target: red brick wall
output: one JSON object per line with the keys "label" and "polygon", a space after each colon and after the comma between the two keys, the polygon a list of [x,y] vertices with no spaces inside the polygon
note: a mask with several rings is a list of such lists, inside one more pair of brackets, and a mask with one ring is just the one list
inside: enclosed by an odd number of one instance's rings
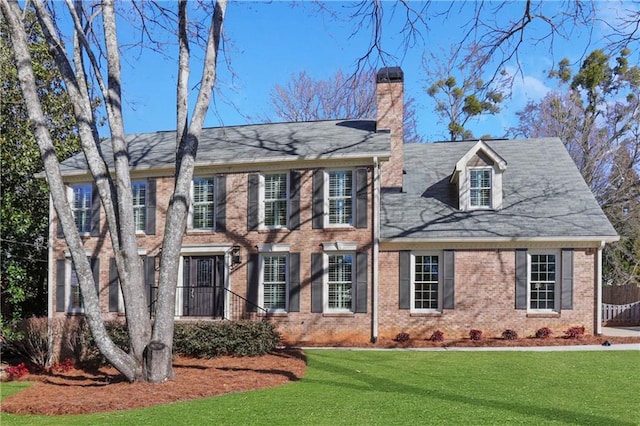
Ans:
{"label": "red brick wall", "polygon": [[[354,228],[312,229],[312,169],[301,170],[300,230],[275,230],[248,231],[246,218],[247,206],[247,173],[227,174],[226,232],[186,231],[182,245],[215,244],[236,244],[241,246],[242,264],[232,269],[229,280],[231,290],[244,297],[247,289],[247,264],[248,254],[257,252],[256,245],[268,243],[290,244],[290,251],[300,253],[300,277],[301,281],[300,312],[272,318],[287,341],[313,341],[321,343],[337,342],[356,339],[365,342],[371,339],[371,296],[368,297],[368,312],[341,316],[310,313],[311,306],[310,273],[311,253],[323,253],[322,243],[341,241],[357,243],[357,251],[367,250],[369,254],[369,294],[371,289],[372,251],[371,247],[372,233],[372,201],[373,195],[371,169],[369,173],[368,216],[369,225],[366,229]],[[173,177],[157,178],[157,200],[156,235],[138,235],[139,247],[146,249],[147,256],[157,256],[161,246],[164,229],[164,221],[173,184]],[[108,313],[109,258],[113,257],[110,239],[86,238],[85,247],[100,259],[100,302],[107,319],[123,318],[116,313]],[[55,259],[63,259],[66,246],[63,238],[54,238]],[[56,305],[55,282],[55,265],[52,297],[54,310]],[[60,318],[68,315],[62,312],[53,314]],[[101,217],[104,226],[104,213]]]}
{"label": "red brick wall", "polygon": [[456,250],[455,255],[455,307],[438,315],[411,314],[409,310],[398,309],[399,295],[398,283],[399,277],[397,252],[381,252],[380,257],[380,317],[379,334],[381,338],[393,338],[400,332],[409,333],[411,337],[428,338],[436,329],[444,332],[446,338],[468,338],[470,329],[480,329],[485,337],[500,337],[504,329],[514,329],[520,337],[532,336],[541,327],[550,327],[556,336],[562,336],[570,326],[584,326],[587,334],[595,334],[595,280],[594,271],[596,255],[584,250],[574,250],[574,281],[573,310],[564,309],[556,316],[535,317],[522,310],[515,310],[515,252],[510,249],[499,250]]}

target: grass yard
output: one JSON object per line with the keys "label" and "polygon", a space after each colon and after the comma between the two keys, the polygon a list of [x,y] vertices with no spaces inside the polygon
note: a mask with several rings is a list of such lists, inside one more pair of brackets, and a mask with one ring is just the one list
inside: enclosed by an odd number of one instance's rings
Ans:
{"label": "grass yard", "polygon": [[[241,425],[257,424],[326,425],[459,424],[531,424],[640,425],[640,353],[636,351],[550,352],[438,352],[309,350],[307,372],[302,381],[269,389],[121,412],[86,415],[49,417],[1,414],[1,425],[84,425],[88,424],[147,425],[194,425],[198,424]],[[2,397],[23,389],[25,383],[2,383]]]}

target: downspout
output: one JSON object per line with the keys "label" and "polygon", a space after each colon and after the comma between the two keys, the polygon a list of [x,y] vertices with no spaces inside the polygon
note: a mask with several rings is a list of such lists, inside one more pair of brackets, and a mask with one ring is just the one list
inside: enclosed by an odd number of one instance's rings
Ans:
{"label": "downspout", "polygon": [[47,246],[47,260],[48,264],[47,279],[47,306],[48,330],[49,358],[47,361],[48,365],[52,365],[53,361],[53,343],[54,345],[53,336],[53,306],[54,278],[53,274],[54,268],[54,258],[53,251],[54,241],[53,230],[54,216],[53,214],[54,208],[51,194],[49,197],[49,220]]}
{"label": "downspout", "polygon": [[380,224],[380,165],[377,157],[374,157],[373,176],[373,247],[372,290],[372,343],[376,343],[378,339],[378,309],[379,265],[379,246]]}
{"label": "downspout", "polygon": [[596,315],[596,335],[602,335],[602,255],[605,242],[601,241],[600,245],[597,249],[596,270],[596,284],[597,288],[596,301],[597,306]]}

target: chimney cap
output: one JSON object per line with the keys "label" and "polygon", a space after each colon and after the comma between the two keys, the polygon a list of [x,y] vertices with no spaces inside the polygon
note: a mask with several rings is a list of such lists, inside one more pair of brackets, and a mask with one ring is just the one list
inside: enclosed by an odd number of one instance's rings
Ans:
{"label": "chimney cap", "polygon": [[390,82],[403,82],[403,72],[400,66],[396,66],[394,67],[385,67],[380,69],[377,74],[377,83]]}

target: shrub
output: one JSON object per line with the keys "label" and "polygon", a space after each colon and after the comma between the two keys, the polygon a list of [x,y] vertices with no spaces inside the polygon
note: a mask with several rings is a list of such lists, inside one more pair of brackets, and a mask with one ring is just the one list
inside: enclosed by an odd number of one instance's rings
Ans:
{"label": "shrub", "polygon": [[552,333],[551,329],[547,327],[542,327],[536,331],[535,337],[537,338],[544,339],[549,338]]}
{"label": "shrub", "polygon": [[472,329],[469,334],[471,340],[473,340],[477,341],[482,339],[482,330]]}
{"label": "shrub", "polygon": [[37,369],[44,369],[48,362],[51,354],[49,337],[50,325],[48,318],[44,317],[32,317],[21,321],[12,326],[10,330],[4,330],[3,333],[8,351],[25,360]]}
{"label": "shrub", "polygon": [[583,326],[579,327],[577,326],[573,326],[575,327],[571,327],[566,331],[565,332],[565,337],[571,339],[575,339],[580,338],[584,335],[585,329]]}
{"label": "shrub", "polygon": [[225,322],[205,322],[176,324],[174,330],[174,339],[173,344],[174,352],[187,356],[199,358],[210,358],[227,355],[238,356],[256,356],[263,355],[275,349],[281,339],[274,325],[268,322],[241,321],[235,322],[223,321]]}
{"label": "shrub", "polygon": [[68,372],[75,368],[73,360],[69,358],[67,358],[63,360],[63,361],[54,363],[51,368],[51,371],[56,372]]}
{"label": "shrub", "polygon": [[29,373],[29,369],[27,367],[24,362],[15,366],[11,366],[7,368],[6,368],[5,372],[9,381],[14,380],[16,380]]}
{"label": "shrub", "polygon": [[[84,320],[73,333],[69,333],[68,342],[72,349],[77,361],[97,361],[104,364],[107,360],[100,353],[87,323]],[[107,333],[114,343],[114,344],[125,352],[129,352],[129,338],[126,323],[118,321],[109,321],[104,323]]]}
{"label": "shrub", "polygon": [[441,342],[444,340],[444,334],[442,331],[438,330],[435,330],[429,338],[430,341]]}
{"label": "shrub", "polygon": [[394,340],[398,342],[405,342],[409,341],[410,337],[411,336],[407,333],[403,332],[397,334]]}
{"label": "shrub", "polygon": [[516,331],[512,329],[506,329],[502,334],[502,338],[506,340],[514,340],[518,339],[518,335]]}

